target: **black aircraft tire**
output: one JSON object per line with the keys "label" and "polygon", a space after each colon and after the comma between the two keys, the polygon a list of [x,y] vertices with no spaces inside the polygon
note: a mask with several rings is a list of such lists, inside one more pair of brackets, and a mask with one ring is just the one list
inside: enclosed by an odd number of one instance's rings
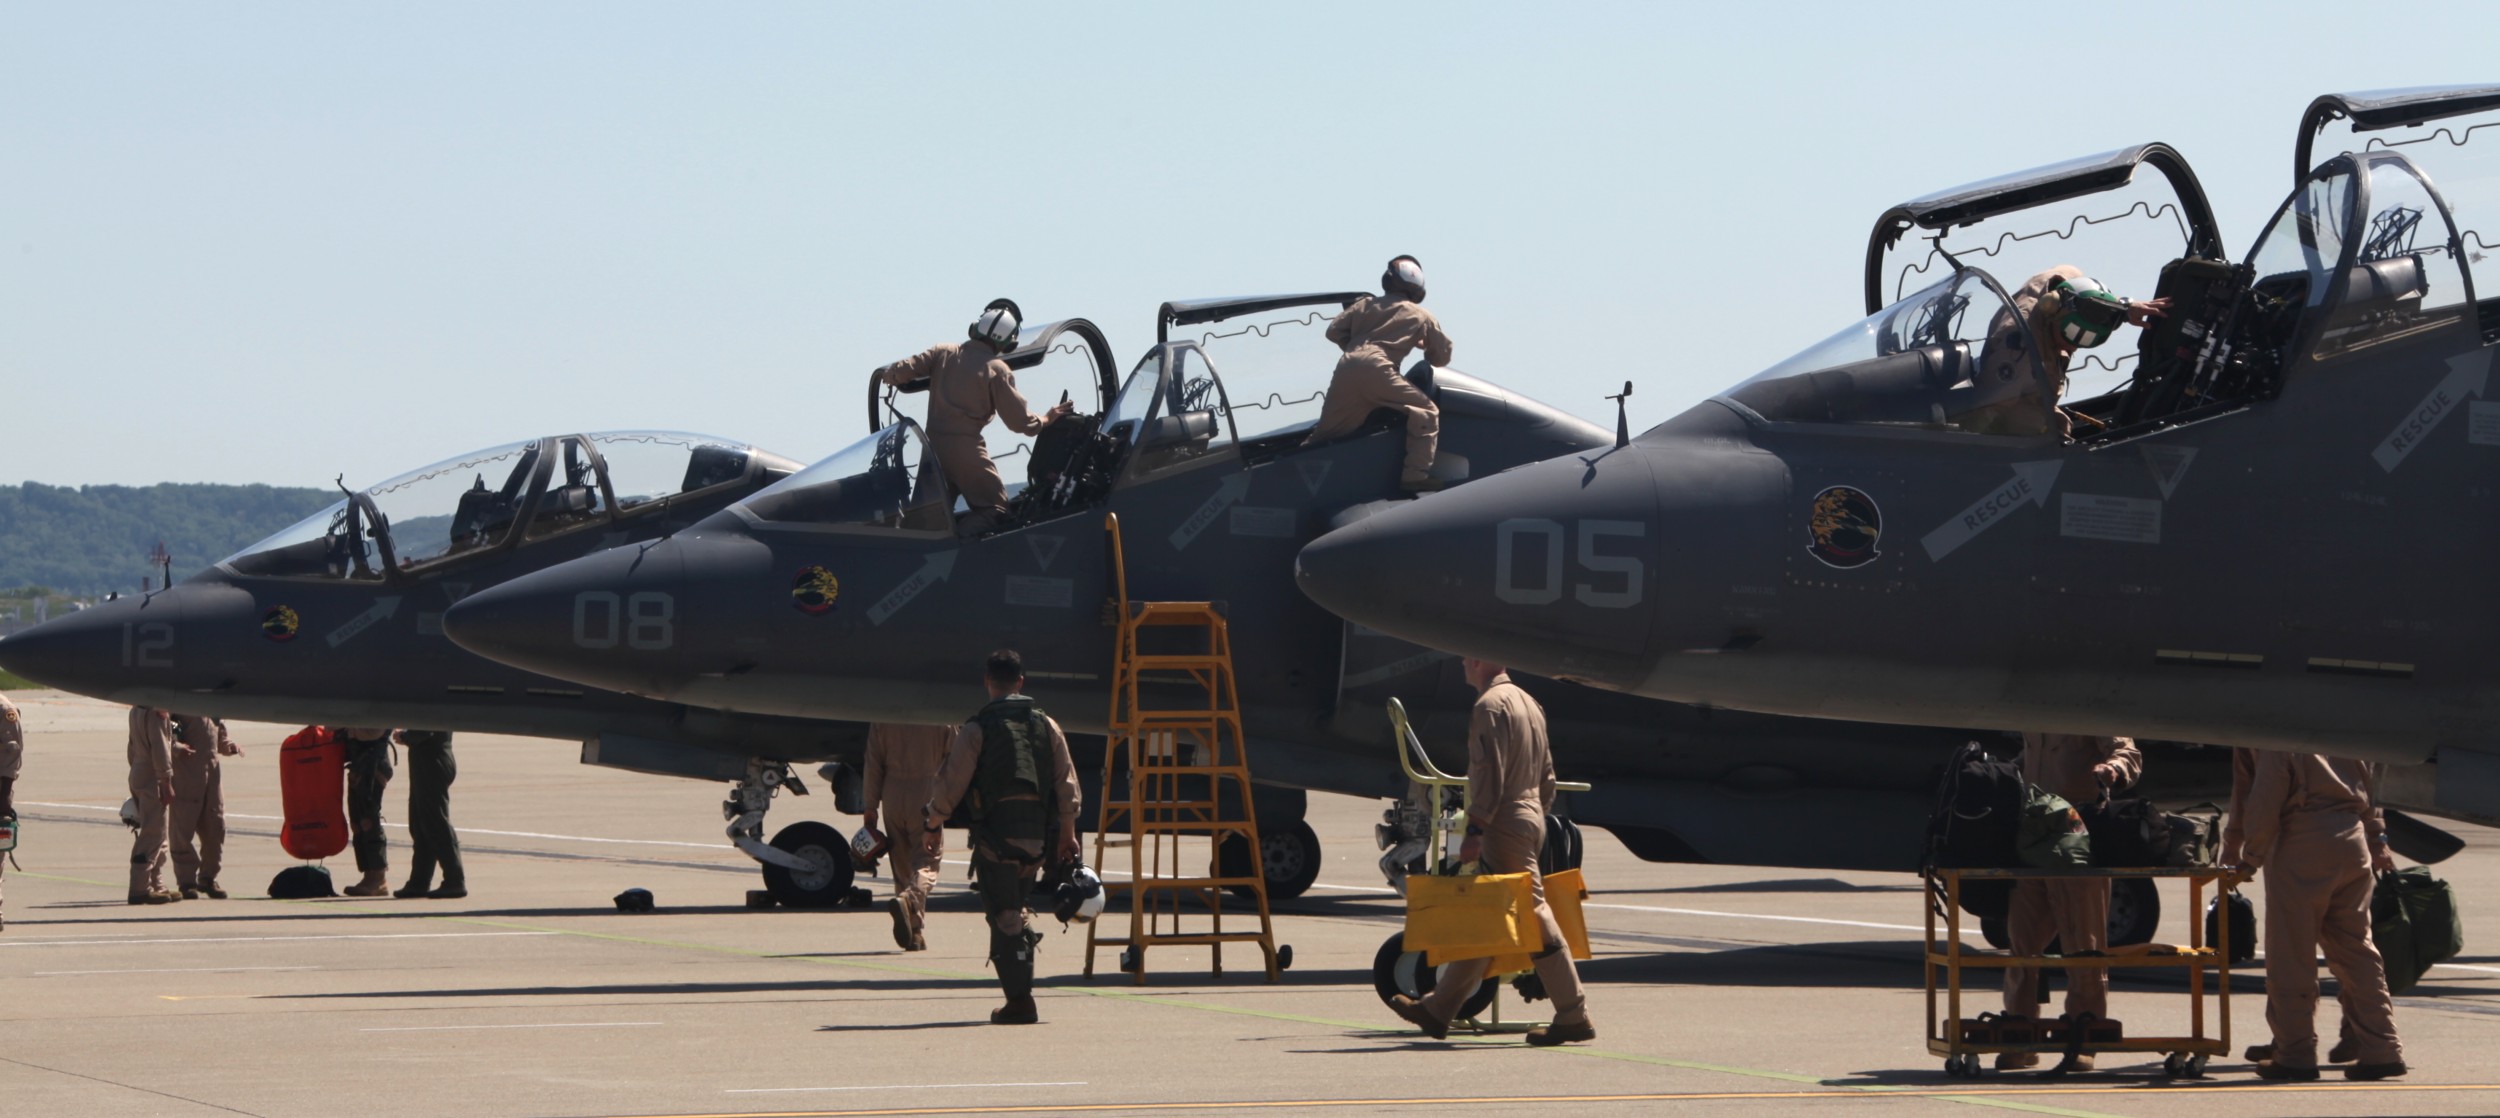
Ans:
{"label": "black aircraft tire", "polygon": [[849,845],[839,831],[823,822],[803,821],[786,826],[769,841],[772,847],[820,864],[815,872],[799,871],[768,863],[761,866],[765,886],[781,905],[796,908],[837,906],[850,892],[853,875]]}
{"label": "black aircraft tire", "polygon": [[[1307,892],[1318,876],[1321,862],[1321,844],[1315,832],[1306,821],[1296,820],[1280,826],[1262,825],[1260,835],[1267,894],[1270,902],[1298,897]],[[1237,836],[1225,839],[1221,870],[1227,876],[1247,875],[1246,845]],[[1245,887],[1228,887],[1232,895],[1246,900],[1251,898],[1251,891]]]}
{"label": "black aircraft tire", "polygon": [[2162,910],[2160,894],[2155,881],[2145,878],[2120,878],[2112,881],[2107,934],[2107,942],[2114,947],[2150,943],[2158,930]]}
{"label": "black aircraft tire", "polygon": [[[1403,932],[1393,934],[1380,946],[1373,963],[1373,974],[1376,993],[1385,1005],[1398,993],[1420,999],[1434,990],[1440,969],[1426,966],[1421,952],[1410,953],[1403,950]],[[1499,984],[1489,979],[1480,983],[1477,990],[1465,1000],[1456,1016],[1460,1019],[1472,1018],[1484,1012],[1498,992]]]}

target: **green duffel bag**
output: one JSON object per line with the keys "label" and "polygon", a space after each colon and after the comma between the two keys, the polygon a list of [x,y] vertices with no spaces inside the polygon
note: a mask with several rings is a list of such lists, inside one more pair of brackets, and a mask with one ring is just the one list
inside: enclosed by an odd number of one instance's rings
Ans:
{"label": "green duffel bag", "polygon": [[2371,900],[2373,938],[2384,962],[2391,993],[2401,994],[2413,988],[2432,965],[2454,958],[2462,950],[2462,931],[2454,895],[2448,883],[2434,878],[2427,867],[2417,866],[2378,876]]}
{"label": "green duffel bag", "polygon": [[2027,785],[2025,800],[2017,824],[2016,854],[2024,865],[2041,868],[2088,867],[2092,861],[2091,840],[2083,818],[2065,799],[2035,786]]}

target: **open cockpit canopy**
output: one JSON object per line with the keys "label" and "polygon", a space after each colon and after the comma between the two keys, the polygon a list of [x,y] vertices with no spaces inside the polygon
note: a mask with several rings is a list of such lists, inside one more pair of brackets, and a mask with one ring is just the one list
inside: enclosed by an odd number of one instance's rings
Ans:
{"label": "open cockpit canopy", "polygon": [[[2476,323],[2486,341],[2500,339],[2500,268],[2492,257],[2500,245],[2500,85],[2483,84],[2330,94],[2315,99],[2301,117],[2295,157],[2296,180],[2306,190],[2334,153],[2402,155],[2421,186],[2389,184],[2396,192],[2380,192],[2390,199],[2402,194],[2433,195],[2446,211],[2441,221],[2428,221],[2413,230],[2416,245],[2432,241],[2441,223],[2454,224],[2455,259],[2477,294]],[[2372,220],[2403,204],[2370,205]],[[2435,286],[2425,297],[2436,302],[2441,294]]]}
{"label": "open cockpit canopy", "polygon": [[552,436],[481,450],[404,474],[365,489],[224,560],[220,565],[245,576],[380,579],[428,571],[460,559],[623,519],[642,517],[742,483],[752,485],[796,471],[798,464],[740,442],[681,432],[623,431]]}

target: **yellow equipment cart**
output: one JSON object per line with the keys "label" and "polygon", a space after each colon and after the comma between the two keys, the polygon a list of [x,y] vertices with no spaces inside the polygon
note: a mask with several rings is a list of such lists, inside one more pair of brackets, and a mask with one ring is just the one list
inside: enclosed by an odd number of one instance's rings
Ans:
{"label": "yellow equipment cart", "polygon": [[[2210,884],[2218,901],[2234,891],[2229,869],[2219,867],[2116,869],[2094,867],[2050,869],[1931,869],[1927,875],[1925,974],[1927,1050],[1944,1058],[1948,1076],[1976,1077],[1982,1054],[2028,1051],[2054,1057],[2080,1053],[2130,1052],[2165,1053],[2164,1074],[2173,1077],[2201,1077],[2209,1057],[2229,1052],[2231,951],[2229,920],[2218,920],[2214,944],[2204,943],[2205,894]],[[1966,881],[2077,878],[2183,879],[2189,884],[2190,943],[2184,947],[2145,945],[2115,948],[2101,954],[2025,956],[1965,946],[1960,900]],[[2030,1027],[1988,1015],[1965,1016],[1965,971],[1998,972],[2013,967],[2185,968],[2191,1027],[2187,1036],[2117,1037],[2073,1034],[2070,1024],[2049,1017]],[[2210,989],[2219,1033],[2208,1037],[2206,1003]],[[1999,988],[1992,982],[1979,994],[1993,1001]],[[2219,973],[2209,988],[2207,971]]]}

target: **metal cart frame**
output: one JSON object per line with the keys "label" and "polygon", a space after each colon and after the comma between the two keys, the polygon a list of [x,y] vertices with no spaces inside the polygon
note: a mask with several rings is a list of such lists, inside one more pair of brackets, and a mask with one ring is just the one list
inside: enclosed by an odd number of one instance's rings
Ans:
{"label": "metal cart frame", "polygon": [[[2173,1077],[2201,1077],[2209,1057],[2230,1052],[2231,921],[2218,920],[2214,944],[2204,944],[2205,890],[2212,884],[2217,901],[2234,893],[2233,870],[2219,866],[2182,868],[1932,869],[1926,872],[1926,937],[1924,969],[1927,1049],[1944,1059],[1948,1076],[1977,1077],[1980,1054],[2028,1052],[2047,1054],[2118,1052],[2165,1053],[2164,1074]],[[1964,947],[1960,897],[1965,880],[2032,880],[2063,878],[2186,879],[2190,891],[2190,943],[2184,953],[2165,955],[2022,956]],[[2050,968],[2186,968],[2188,975],[2191,1028],[2189,1036],[2130,1037],[2114,1042],[1977,1043],[1963,1040],[1964,971],[1968,969],[2002,970],[2015,967]],[[2212,989],[2219,1034],[2206,1036],[2207,969],[2219,972]],[[1943,939],[1939,938],[1938,906],[1944,908]]]}

